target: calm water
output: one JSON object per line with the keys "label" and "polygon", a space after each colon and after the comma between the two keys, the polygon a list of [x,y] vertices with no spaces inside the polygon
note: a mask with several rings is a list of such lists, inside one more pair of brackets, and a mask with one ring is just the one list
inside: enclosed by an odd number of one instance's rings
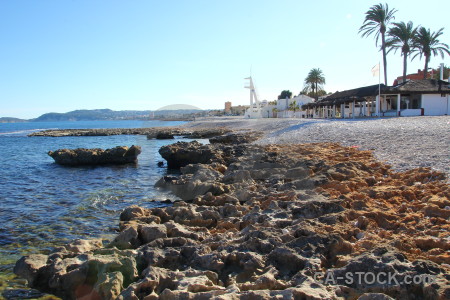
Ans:
{"label": "calm water", "polygon": [[[11,272],[13,264],[24,254],[44,252],[48,251],[54,246],[77,238],[110,237],[118,226],[118,219],[121,209],[133,204],[149,207],[161,204],[150,201],[157,200],[174,199],[174,196],[154,188],[154,183],[167,172],[165,168],[157,168],[157,162],[163,160],[158,153],[159,147],[175,142],[171,140],[147,140],[146,136],[67,137],[26,137],[33,131],[51,128],[126,128],[175,126],[184,122],[134,121],[92,121],[90,122],[60,122],[0,124],[0,292],[6,287],[18,286]],[[143,148],[137,165],[95,167],[64,167],[55,164],[52,158],[47,155],[48,151],[63,148],[111,148],[119,145],[138,145]]]}

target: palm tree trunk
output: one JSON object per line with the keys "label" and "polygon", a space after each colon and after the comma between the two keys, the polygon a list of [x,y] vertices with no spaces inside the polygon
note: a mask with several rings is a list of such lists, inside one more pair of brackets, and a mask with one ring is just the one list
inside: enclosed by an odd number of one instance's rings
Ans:
{"label": "palm tree trunk", "polygon": [[425,61],[424,72],[423,70],[424,74],[423,79],[426,79],[428,67],[428,56],[425,55]]}
{"label": "palm tree trunk", "polygon": [[384,77],[385,85],[387,85],[387,66],[386,51],[385,40],[385,36],[384,32],[381,32],[382,38],[382,47],[383,57],[383,61]]}
{"label": "palm tree trunk", "polygon": [[407,65],[407,53],[404,52],[403,55],[404,56],[403,63],[403,83],[407,82],[406,81]]}

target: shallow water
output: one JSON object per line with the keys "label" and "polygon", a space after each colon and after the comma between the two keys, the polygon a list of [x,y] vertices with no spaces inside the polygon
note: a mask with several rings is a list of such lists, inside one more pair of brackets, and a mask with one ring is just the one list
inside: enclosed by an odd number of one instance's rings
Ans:
{"label": "shallow water", "polygon": [[[33,131],[51,128],[125,128],[175,126],[183,122],[98,121],[92,122],[19,123],[15,124],[0,124],[0,224],[0,292],[6,288],[21,286],[23,281],[15,279],[12,273],[13,263],[23,255],[30,253],[46,253],[53,247],[77,238],[87,238],[102,237],[108,240],[118,227],[118,217],[122,209],[133,204],[147,207],[162,206],[156,201],[176,198],[154,187],[154,183],[168,171],[164,168],[157,168],[157,161],[163,161],[158,151],[161,146],[173,143],[175,140],[147,140],[146,136],[132,136],[68,137],[26,137]],[[111,148],[120,145],[138,145],[142,147],[142,153],[138,156],[139,161],[137,165],[85,167],[67,167],[56,165],[46,152],[64,148]]]}

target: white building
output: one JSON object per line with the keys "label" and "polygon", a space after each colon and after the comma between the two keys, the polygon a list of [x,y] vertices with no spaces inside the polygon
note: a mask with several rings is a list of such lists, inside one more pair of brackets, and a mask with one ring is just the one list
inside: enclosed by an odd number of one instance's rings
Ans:
{"label": "white building", "polygon": [[[302,110],[302,106],[309,103],[313,103],[314,99],[306,95],[299,95],[289,99],[281,99],[277,100],[276,111],[277,109],[277,117],[280,118],[295,118],[293,117],[299,118],[306,117],[306,112]],[[293,105],[296,107],[295,112],[291,109]]]}
{"label": "white building", "polygon": [[376,85],[359,88],[335,93],[320,101],[303,105],[306,112],[309,117],[320,118],[348,118],[378,116],[427,116],[450,115],[450,82],[441,80],[427,79],[425,80],[411,80],[394,86]]}
{"label": "white building", "polygon": [[[296,118],[306,117],[306,113],[302,111],[301,107],[306,104],[310,103],[315,100],[309,96],[303,95],[299,95],[293,98],[281,99],[277,100],[276,105],[272,104],[266,100],[259,101],[256,93],[256,89],[253,83],[252,77],[249,77],[245,80],[249,80],[248,86],[244,87],[250,89],[250,107],[246,110],[245,114],[245,118],[272,118],[276,117],[281,118],[291,118],[298,117]],[[292,106],[296,107],[293,110]]]}

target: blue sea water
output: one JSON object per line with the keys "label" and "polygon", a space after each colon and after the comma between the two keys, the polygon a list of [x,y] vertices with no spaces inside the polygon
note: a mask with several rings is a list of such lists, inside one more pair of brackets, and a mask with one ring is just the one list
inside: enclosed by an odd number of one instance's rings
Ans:
{"label": "blue sea water", "polygon": [[[94,128],[127,128],[177,126],[184,122],[140,121],[98,121],[80,122],[37,122],[0,124],[0,273],[10,274],[15,261],[25,254],[48,252],[51,248],[77,238],[110,237],[118,227],[118,217],[122,209],[133,204],[149,207],[163,205],[152,200],[176,199],[173,195],[155,188],[154,183],[167,172],[166,168],[157,168],[158,161],[163,161],[158,152],[160,147],[175,142],[171,140],[149,140],[144,136],[133,136],[129,135],[90,137],[27,137],[29,133],[43,129]],[[120,145],[138,145],[143,148],[137,165],[84,167],[66,167],[55,164],[52,158],[47,155],[47,151],[65,148],[111,148]],[[0,282],[0,289],[10,286],[14,286],[13,282]]]}

